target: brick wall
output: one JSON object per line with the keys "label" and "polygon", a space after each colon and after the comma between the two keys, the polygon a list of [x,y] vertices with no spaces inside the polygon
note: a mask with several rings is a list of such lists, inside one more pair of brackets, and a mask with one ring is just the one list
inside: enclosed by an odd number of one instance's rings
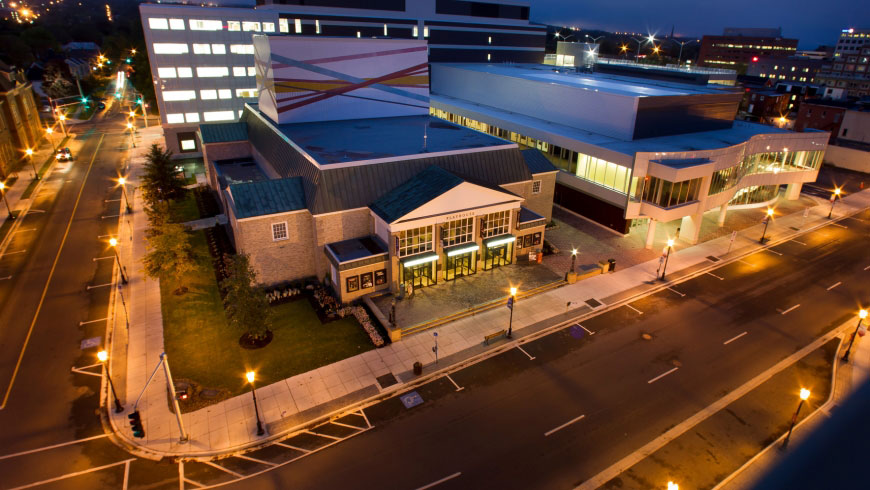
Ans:
{"label": "brick wall", "polygon": [[[288,213],[284,213],[240,220],[231,217],[230,222],[235,236],[237,252],[249,254],[253,266],[257,274],[258,282],[265,285],[317,275],[322,280],[323,275],[317,273],[313,256],[322,253],[322,247],[311,247],[315,240],[312,215],[306,210]],[[272,223],[287,222],[288,239],[275,241],[272,237]]]}
{"label": "brick wall", "polygon": [[[556,172],[540,174],[534,174],[531,181],[507,184],[500,186],[504,189],[520,196],[524,198],[523,206],[543,216],[549,221],[552,215],[553,200],[556,178]],[[537,194],[532,194],[533,181],[541,180],[541,191]]]}
{"label": "brick wall", "polygon": [[313,216],[313,236],[307,245],[313,249],[312,265],[314,273],[321,281],[329,272],[329,263],[324,251],[324,246],[329,243],[371,235],[373,231],[373,223],[369,208],[361,208],[352,210]]}

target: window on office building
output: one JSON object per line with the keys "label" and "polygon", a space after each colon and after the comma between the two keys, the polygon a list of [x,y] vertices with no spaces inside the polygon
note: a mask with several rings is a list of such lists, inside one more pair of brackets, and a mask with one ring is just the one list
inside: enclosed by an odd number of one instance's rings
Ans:
{"label": "window on office building", "polygon": [[474,217],[450,221],[442,225],[441,237],[442,241],[442,246],[446,247],[473,241],[473,231]]}
{"label": "window on office building", "polygon": [[167,122],[171,124],[184,123],[184,114],[182,113],[175,113],[173,114],[167,114]]}
{"label": "window on office building", "polygon": [[191,90],[176,90],[174,91],[163,91],[162,96],[164,101],[184,101],[193,100],[197,97],[195,91]]}
{"label": "window on office building", "polygon": [[166,18],[149,18],[148,21],[149,28],[153,30],[165,30],[169,29],[168,22]]}
{"label": "window on office building", "polygon": [[226,45],[222,44],[212,44],[212,53],[215,54],[226,54]]}
{"label": "window on office building", "polygon": [[191,113],[185,113],[185,119],[187,123],[196,123],[200,122],[200,118],[199,113],[195,112]]}
{"label": "window on office building", "polygon": [[229,76],[229,71],[228,67],[196,67],[197,75],[199,77],[224,77]]}
{"label": "window on office building", "polygon": [[247,21],[243,21],[242,24],[242,30],[245,31],[249,31],[260,32],[261,28],[260,22]]}
{"label": "window on office building", "polygon": [[241,31],[241,23],[238,21],[228,21],[227,24],[227,30],[230,31]]}
{"label": "window on office building", "polygon": [[188,45],[184,43],[153,43],[153,50],[155,54],[184,54],[188,53]]}
{"label": "window on office building", "polygon": [[414,25],[412,31],[412,36],[413,38],[417,38],[419,35],[419,33],[418,26]]}
{"label": "window on office building", "polygon": [[249,67],[248,66],[247,71],[248,76],[256,76],[256,68],[254,67]]}
{"label": "window on office building", "polygon": [[263,25],[263,32],[275,32],[275,24],[271,22],[265,22],[261,25]]}
{"label": "window on office building", "polygon": [[211,54],[211,46],[208,44],[193,44],[193,50],[194,54]]}
{"label": "window on office building", "polygon": [[272,223],[272,231],[273,241],[284,240],[288,238],[287,222],[282,222],[280,223]]}
{"label": "window on office building", "polygon": [[429,28],[428,26],[424,26],[423,30],[423,34],[424,38],[428,38],[429,36]]}
{"label": "window on office building", "polygon": [[163,78],[177,78],[176,68],[172,67],[158,67],[157,72],[158,70],[158,77]]}
{"label": "window on office building", "polygon": [[665,208],[679,205],[696,200],[702,179],[700,178],[677,182],[672,182],[662,179],[654,177],[650,177],[645,183],[642,193],[642,200],[652,203],[660,207]]}
{"label": "window on office building", "polygon": [[200,96],[201,100],[212,100],[217,99],[217,91],[212,89],[208,89],[210,90],[200,90]]}
{"label": "window on office building", "polygon": [[232,98],[232,93],[230,89],[222,89],[218,90],[218,95],[220,99],[228,99]]}
{"label": "window on office building", "polygon": [[230,47],[230,52],[236,54],[254,54],[254,46],[251,44],[231,44]]}
{"label": "window on office building", "polygon": [[255,88],[248,89],[236,89],[236,96],[242,98],[254,98],[258,96],[258,90]]}
{"label": "window on office building", "polygon": [[289,29],[288,20],[284,18],[280,18],[282,19],[279,19],[279,29],[281,33],[289,33]]}
{"label": "window on office building", "polygon": [[225,121],[235,119],[235,114],[233,110],[229,110],[227,111],[212,111],[203,113],[203,118],[205,122]]}
{"label": "window on office building", "polygon": [[301,19],[296,18],[298,19],[294,19],[294,32],[298,34],[302,33],[302,24]]}
{"label": "window on office building", "polygon": [[233,76],[246,76],[246,67],[233,67]]}
{"label": "window on office building", "polygon": [[183,19],[169,19],[169,26],[171,30],[185,30],[185,24]]}
{"label": "window on office building", "polygon": [[399,232],[399,256],[403,257],[433,250],[433,226],[426,226],[424,227],[416,228]]}
{"label": "window on office building", "polygon": [[177,69],[178,77],[181,78],[190,78],[193,76],[192,73],[192,69],[189,67],[178,67]]}
{"label": "window on office building", "polygon": [[484,238],[501,235],[505,234],[509,232],[510,218],[511,211],[503,211],[499,212],[491,213],[481,218],[481,236]]}
{"label": "window on office building", "polygon": [[321,34],[321,26],[319,20],[315,20],[315,33],[317,34]]}
{"label": "window on office building", "polygon": [[219,20],[195,20],[191,19],[189,22],[191,30],[200,31],[219,31],[223,29],[223,23]]}

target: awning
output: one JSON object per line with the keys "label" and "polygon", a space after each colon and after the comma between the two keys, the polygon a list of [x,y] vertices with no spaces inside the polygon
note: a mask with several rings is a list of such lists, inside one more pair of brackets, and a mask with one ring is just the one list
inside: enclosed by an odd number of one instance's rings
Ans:
{"label": "awning", "polygon": [[477,251],[481,247],[476,243],[472,242],[449,247],[444,249],[444,251],[448,257],[465,254],[471,252]]}
{"label": "awning", "polygon": [[431,262],[437,261],[438,257],[438,254],[434,252],[427,252],[407,257],[400,261],[405,268],[423,264]]}
{"label": "awning", "polygon": [[505,234],[494,237],[491,237],[484,240],[484,245],[488,248],[494,247],[513,242],[517,239],[513,234]]}

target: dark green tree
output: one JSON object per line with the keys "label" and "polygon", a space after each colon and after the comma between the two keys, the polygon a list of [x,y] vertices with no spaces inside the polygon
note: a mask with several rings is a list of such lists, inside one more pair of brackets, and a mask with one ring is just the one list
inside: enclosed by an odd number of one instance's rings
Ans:
{"label": "dark green tree", "polygon": [[225,255],[224,260],[226,279],[220,282],[224,293],[224,304],[227,317],[230,325],[235,328],[242,331],[243,335],[253,340],[261,340],[267,338],[271,325],[271,311],[265,294],[256,284],[256,274],[250,263],[249,257],[245,254],[238,254],[234,256]]}
{"label": "dark green tree", "polygon": [[184,196],[186,190],[184,181],[176,170],[174,164],[171,160],[171,151],[164,151],[162,147],[154,143],[146,156],[145,172],[142,178],[142,185],[143,197],[148,207],[154,208],[156,203],[174,200]]}
{"label": "dark green tree", "polygon": [[196,269],[194,254],[189,235],[183,225],[164,221],[155,229],[150,229],[146,236],[147,253],[142,257],[142,263],[147,276],[155,279],[172,280],[176,287],[174,293],[178,295],[186,293],[185,276]]}

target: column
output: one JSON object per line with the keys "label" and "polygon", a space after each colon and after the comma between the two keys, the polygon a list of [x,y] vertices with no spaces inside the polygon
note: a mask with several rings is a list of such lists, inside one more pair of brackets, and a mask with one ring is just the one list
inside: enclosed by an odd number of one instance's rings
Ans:
{"label": "column", "polygon": [[697,244],[699,239],[701,226],[703,218],[703,213],[683,217],[681,223],[680,238],[691,244]]}
{"label": "column", "polygon": [[803,183],[793,183],[788,185],[785,194],[785,200],[795,200],[799,199]]}
{"label": "column", "polygon": [[721,204],[718,220],[718,226],[723,228],[726,217],[726,214],[728,206],[728,202]]}
{"label": "column", "polygon": [[651,218],[648,221],[648,229],[645,246],[646,249],[651,249],[654,241],[655,235],[656,225],[657,221]]}

